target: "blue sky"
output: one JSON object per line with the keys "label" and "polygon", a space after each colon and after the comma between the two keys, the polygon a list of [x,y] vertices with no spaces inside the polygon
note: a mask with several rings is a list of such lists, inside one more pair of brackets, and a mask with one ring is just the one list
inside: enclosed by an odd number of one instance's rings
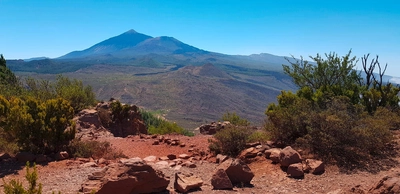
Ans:
{"label": "blue sky", "polygon": [[14,59],[44,56],[51,57],[57,57],[74,50],[82,50],[110,37],[118,35],[130,29],[152,36],[172,36],[183,42],[205,50],[229,54],[242,54],[267,53],[284,56],[307,56],[334,51],[341,55],[345,55],[350,48],[356,56],[360,57],[364,54],[379,55],[381,63],[389,63],[388,74],[400,76],[400,3],[394,0],[365,1],[338,0],[334,1],[306,0],[302,1],[242,0],[172,0],[168,1],[134,0],[125,1],[83,0],[76,1],[66,0],[41,0],[37,1],[27,0],[0,0],[0,52],[8,59]]}

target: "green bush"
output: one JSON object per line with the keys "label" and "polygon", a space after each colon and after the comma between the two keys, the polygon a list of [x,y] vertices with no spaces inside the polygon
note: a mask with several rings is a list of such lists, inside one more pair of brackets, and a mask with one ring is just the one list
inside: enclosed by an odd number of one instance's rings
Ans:
{"label": "green bush", "polygon": [[234,111],[234,113],[230,113],[228,112],[224,114],[221,119],[224,121],[229,121],[231,124],[239,126],[249,126],[250,124],[249,120],[243,119],[236,114]]}
{"label": "green bush", "polygon": [[33,172],[30,172],[30,168],[29,163],[28,161],[26,164],[26,173],[25,177],[28,182],[29,186],[26,190],[22,185],[22,183],[17,180],[12,180],[8,183],[4,182],[4,178],[3,180],[4,184],[4,193],[7,194],[41,194],[42,192],[42,185],[41,183],[37,183],[38,177],[36,166],[34,163],[33,168]]}
{"label": "green bush", "polygon": [[0,96],[0,100],[2,112],[0,126],[10,139],[14,139],[20,149],[24,151],[29,151],[35,153],[50,153],[59,151],[67,145],[75,136],[75,125],[72,119],[74,114],[73,109],[69,104],[69,102],[61,98],[48,100],[44,102],[37,101],[37,99],[29,98],[25,101],[19,98],[12,97],[8,100]]}
{"label": "green bush", "polygon": [[263,130],[255,130],[257,131],[253,131],[249,136],[248,135],[247,142],[251,143],[256,142],[265,143],[269,140],[271,139],[270,134]]}
{"label": "green bush", "polygon": [[215,134],[213,139],[209,139],[209,150],[215,154],[222,154],[230,156],[235,157],[244,149],[248,139],[251,134],[251,132],[247,127],[239,126],[229,126],[219,131]]}

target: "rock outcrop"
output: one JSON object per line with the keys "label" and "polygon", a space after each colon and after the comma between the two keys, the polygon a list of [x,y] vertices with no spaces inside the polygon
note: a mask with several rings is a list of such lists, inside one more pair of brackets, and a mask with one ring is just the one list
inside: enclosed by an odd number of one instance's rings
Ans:
{"label": "rock outcrop", "polygon": [[212,135],[229,125],[231,125],[231,123],[227,121],[223,121],[225,122],[213,122],[210,124],[201,125],[201,126],[195,129],[195,130],[199,130],[201,134],[206,135]]}
{"label": "rock outcrop", "polygon": [[111,164],[101,171],[95,172],[89,176],[87,181],[82,185],[81,192],[90,193],[94,190],[98,194],[118,193],[121,194],[146,193],[151,193],[165,191],[169,183],[169,178],[164,176],[162,172],[154,169],[149,165],[145,163],[142,159],[138,158],[132,158],[130,159],[122,159],[119,163],[115,163]]}
{"label": "rock outcrop", "polygon": [[384,177],[369,190],[368,193],[375,194],[396,194],[400,193],[400,173],[397,173],[393,175],[389,175]]}
{"label": "rock outcrop", "polygon": [[102,136],[107,136],[126,137],[130,135],[147,134],[147,130],[145,125],[143,121],[138,107],[134,105],[130,106],[126,114],[124,113],[120,115],[113,115],[111,108],[111,104],[114,102],[104,102],[98,104],[95,109],[85,109],[78,113],[78,114],[74,119],[77,124],[77,137],[84,139],[96,139]]}

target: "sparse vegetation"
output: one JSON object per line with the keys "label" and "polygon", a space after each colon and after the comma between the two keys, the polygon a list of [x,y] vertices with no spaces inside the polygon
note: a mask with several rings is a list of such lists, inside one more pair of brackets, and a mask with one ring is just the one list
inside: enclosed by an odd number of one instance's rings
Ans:
{"label": "sparse vegetation", "polygon": [[244,149],[248,139],[251,134],[251,132],[247,127],[241,126],[229,126],[222,130],[221,130],[214,135],[214,139],[209,139],[209,150],[215,154],[224,154],[230,156],[235,157]]}
{"label": "sparse vegetation", "polygon": [[141,112],[142,118],[148,130],[149,134],[173,134],[173,133],[177,134],[181,134],[187,136],[194,136],[194,133],[187,130],[179,126],[178,124],[170,122],[159,116],[158,117],[154,116],[151,112],[146,111],[142,109],[140,112]]}
{"label": "sparse vegetation", "polygon": [[27,162],[26,165],[26,173],[25,177],[28,182],[29,185],[27,189],[23,187],[22,183],[17,180],[12,180],[8,183],[6,183],[3,178],[4,186],[4,193],[7,194],[41,194],[42,192],[42,184],[37,182],[38,180],[38,175],[35,163],[33,166],[33,170],[31,173],[29,162]]}
{"label": "sparse vegetation", "polygon": [[113,160],[113,159],[122,158],[126,158],[128,157],[124,155],[121,150],[115,150],[115,149],[111,147],[110,143],[105,141],[100,142],[98,141],[88,141],[72,140],[69,146],[70,153],[72,153],[73,157],[92,158],[97,159],[101,158]]}
{"label": "sparse vegetation", "polygon": [[92,90],[91,86],[84,86],[81,81],[75,79],[71,80],[67,77],[60,75],[56,78],[56,82],[52,83],[47,80],[36,80],[28,77],[25,81],[27,88],[27,95],[34,97],[43,101],[50,99],[57,98],[62,98],[69,101],[75,112],[78,112],[85,108],[95,105],[96,101],[95,96]]}
{"label": "sparse vegetation", "polygon": [[[397,95],[400,88],[389,83],[385,85],[382,80],[384,73],[376,59],[372,61],[370,66],[366,66],[368,55],[363,57],[364,69],[368,79],[364,82],[362,78],[354,69],[356,58],[350,56],[351,52],[343,57],[339,57],[334,53],[327,54],[325,60],[319,55],[310,58],[317,64],[311,64],[302,59],[291,64],[291,66],[284,65],[284,71],[293,78],[299,89],[296,93],[283,91],[277,98],[279,104],[270,104],[266,111],[267,118],[266,128],[274,140],[287,144],[297,143],[298,146],[305,148],[318,155],[326,160],[335,161],[342,165],[350,163],[354,164],[375,156],[385,153],[386,146],[392,139],[389,129],[397,127],[399,122],[398,107],[399,99]],[[375,67],[379,67],[379,80],[374,73]],[[398,118],[393,120],[389,118]]]}
{"label": "sparse vegetation", "polygon": [[238,126],[249,126],[250,124],[251,123],[247,120],[240,117],[234,112],[232,113],[228,112],[224,114],[223,114],[222,118],[220,119],[224,121],[228,121],[232,124]]}

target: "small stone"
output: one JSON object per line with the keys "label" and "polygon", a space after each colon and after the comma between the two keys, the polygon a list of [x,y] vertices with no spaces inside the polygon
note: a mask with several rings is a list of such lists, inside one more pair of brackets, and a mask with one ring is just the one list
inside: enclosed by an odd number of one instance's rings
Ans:
{"label": "small stone", "polygon": [[171,160],[166,156],[162,156],[164,157],[160,157],[159,160],[164,161]]}
{"label": "small stone", "polygon": [[189,155],[185,154],[181,154],[180,153],[179,158],[184,159],[188,159],[191,157]]}
{"label": "small stone", "polygon": [[187,161],[185,162],[181,165],[189,168],[196,168],[197,167],[196,164],[193,163],[189,161]]}
{"label": "small stone", "polygon": [[143,160],[146,162],[154,162],[158,159],[157,158],[156,156],[147,156],[149,157],[145,157]]}
{"label": "small stone", "polygon": [[171,160],[174,160],[178,157],[174,154],[170,154],[166,156]]}

